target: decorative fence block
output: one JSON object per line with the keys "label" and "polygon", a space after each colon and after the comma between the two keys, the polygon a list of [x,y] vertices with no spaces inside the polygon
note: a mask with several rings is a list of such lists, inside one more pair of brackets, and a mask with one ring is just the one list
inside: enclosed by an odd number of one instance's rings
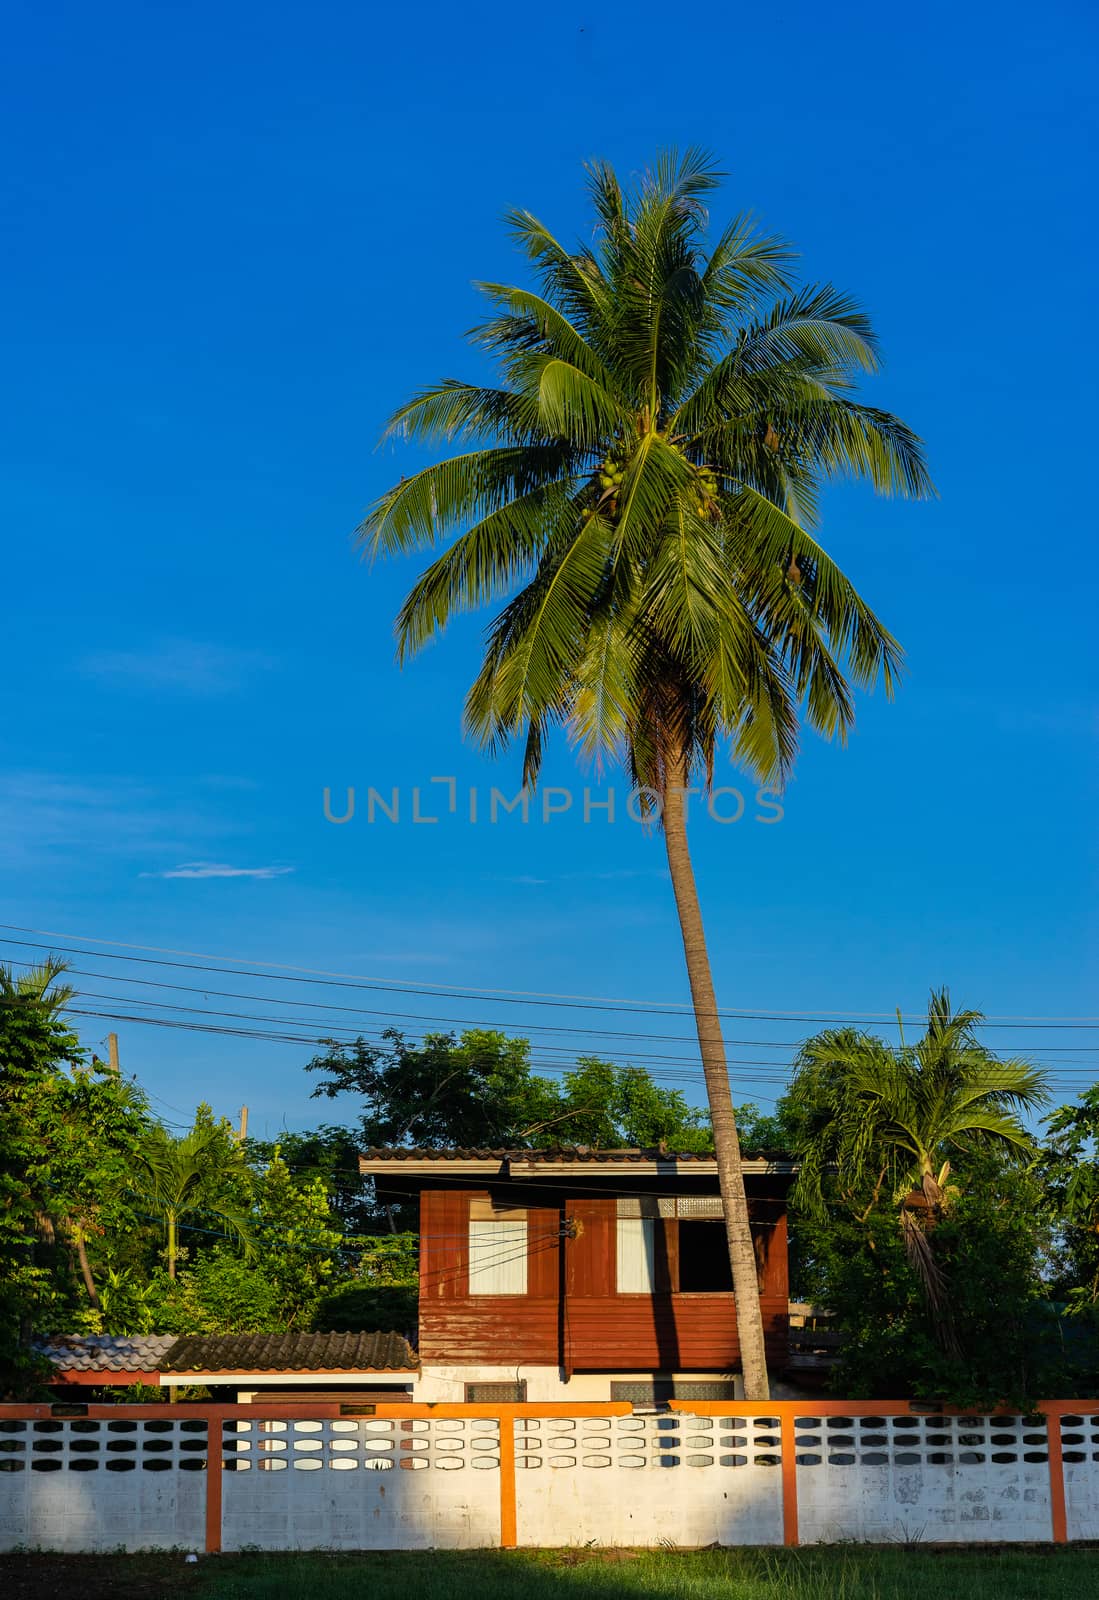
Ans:
{"label": "decorative fence block", "polygon": [[764,1411],[743,1403],[695,1402],[635,1414],[625,1402],[579,1406],[378,1403],[370,1415],[343,1415],[339,1404],[87,1406],[84,1417],[53,1416],[48,1405],[0,1406],[0,1548],[35,1547],[72,1552],[117,1549],[450,1549],[500,1546],[786,1544],[844,1540],[945,1542],[1099,1539],[1099,1402],[1045,1402],[1034,1415],[915,1412],[906,1404],[772,1402]]}
{"label": "decorative fence block", "polygon": [[8,1415],[17,1408],[0,1407],[0,1548],[27,1545],[69,1552],[148,1548],[202,1548],[205,1536],[207,1421],[195,1418],[180,1420],[127,1418],[125,1408],[105,1408],[107,1417],[64,1420],[47,1417],[29,1418]]}
{"label": "decorative fence block", "polygon": [[298,1419],[232,1420],[223,1424],[222,1547],[230,1551],[253,1545],[265,1549],[449,1549],[494,1546],[500,1544],[500,1422],[495,1419]]}
{"label": "decorative fence block", "polygon": [[1067,1412],[1060,1417],[1062,1458],[1065,1490],[1067,1539],[1099,1540],[1099,1414],[1084,1415]]}
{"label": "decorative fence block", "polygon": [[631,1545],[661,1543],[682,1545],[782,1543],[783,1533],[780,1428],[778,1416],[719,1416],[679,1413],[674,1415],[567,1418],[521,1417],[514,1422],[517,1477],[517,1541],[522,1546],[545,1547],[592,1543]]}
{"label": "decorative fence block", "polygon": [[906,1540],[959,1541],[1048,1540],[1051,1536],[1051,1491],[1046,1417],[1005,1415],[799,1416],[794,1419],[800,1542],[829,1542],[851,1538],[875,1542]]}

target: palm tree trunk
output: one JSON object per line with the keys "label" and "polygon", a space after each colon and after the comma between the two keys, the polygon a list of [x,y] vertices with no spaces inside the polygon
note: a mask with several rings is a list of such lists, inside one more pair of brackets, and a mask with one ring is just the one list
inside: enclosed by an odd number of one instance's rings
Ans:
{"label": "palm tree trunk", "polygon": [[169,1211],[168,1216],[168,1234],[167,1238],[168,1270],[169,1280],[175,1280],[176,1276],[177,1240],[177,1225],[175,1212]]}
{"label": "palm tree trunk", "polygon": [[682,757],[669,766],[663,813],[663,828],[668,863],[678,912],[711,1117],[716,1158],[734,1292],[745,1396],[750,1401],[766,1401],[770,1394],[754,1246],[751,1233],[739,1142],[724,1046],[696,884],[688,846],[684,796],[688,779],[686,761]]}

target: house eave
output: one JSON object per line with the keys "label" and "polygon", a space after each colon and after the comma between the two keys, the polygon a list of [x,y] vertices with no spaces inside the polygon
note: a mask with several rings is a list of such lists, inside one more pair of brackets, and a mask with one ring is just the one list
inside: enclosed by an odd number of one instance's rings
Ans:
{"label": "house eave", "polygon": [[292,1382],[302,1385],[321,1379],[325,1386],[361,1386],[369,1380],[383,1380],[394,1383],[411,1384],[419,1375],[419,1368],[375,1369],[350,1371],[294,1370],[238,1371],[205,1371],[161,1373],[159,1379],[161,1386],[178,1387],[193,1385],[217,1386],[269,1385],[273,1383]]}
{"label": "house eave", "polygon": [[[373,1159],[363,1155],[359,1161],[360,1175],[393,1179],[436,1177],[443,1179],[466,1177],[499,1180],[514,1178],[551,1178],[556,1180],[574,1178],[586,1184],[603,1180],[609,1184],[620,1183],[623,1176],[653,1178],[717,1178],[717,1160],[693,1158],[689,1160],[633,1158],[628,1162],[594,1159],[526,1160],[521,1157],[495,1158],[429,1158]],[[799,1168],[793,1160],[757,1158],[743,1160],[742,1169],[746,1175],[794,1175]]]}
{"label": "house eave", "polygon": [[[695,1159],[684,1163],[670,1158],[653,1160],[638,1159],[627,1164],[565,1161],[561,1162],[534,1161],[530,1162],[512,1160],[507,1163],[507,1176],[526,1177],[580,1178],[585,1184],[603,1179],[610,1183],[620,1182],[625,1171],[632,1177],[716,1178],[718,1170],[716,1162]],[[765,1160],[744,1160],[741,1169],[746,1175],[793,1174],[797,1171],[796,1163]]]}

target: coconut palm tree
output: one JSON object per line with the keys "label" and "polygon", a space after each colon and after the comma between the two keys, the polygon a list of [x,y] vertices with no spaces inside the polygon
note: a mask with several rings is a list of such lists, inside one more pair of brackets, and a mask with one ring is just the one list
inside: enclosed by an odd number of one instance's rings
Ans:
{"label": "coconut palm tree", "polygon": [[222,1224],[248,1251],[251,1247],[251,1224],[247,1208],[239,1203],[235,1195],[248,1177],[243,1155],[227,1142],[219,1127],[196,1127],[178,1139],[160,1124],[150,1124],[134,1154],[133,1187],[166,1223],[168,1274],[174,1280],[179,1252],[178,1234],[183,1218],[200,1212]]}
{"label": "coconut palm tree", "polygon": [[769,1391],[755,1266],[726,1059],[686,831],[687,794],[710,784],[719,745],[762,781],[782,781],[794,759],[800,710],[819,733],[844,738],[854,718],[851,684],[893,686],[902,652],[815,536],[819,487],[833,477],[863,476],[881,492],[920,496],[932,491],[918,438],[897,418],[861,402],[856,381],[879,366],[875,338],[865,312],[831,285],[793,288],[791,247],[738,216],[707,247],[704,201],[720,182],[710,158],[668,154],[626,193],[607,165],[590,169],[594,242],[570,250],[525,210],[509,214],[508,226],[539,280],[537,290],[483,283],[491,313],[470,337],[500,369],[497,387],[449,379],[420,392],[391,418],[390,431],[416,442],[465,444],[465,449],[398,482],[375,502],[358,531],[365,551],[379,557],[448,545],[415,583],[398,616],[399,660],[414,654],[457,614],[501,601],[465,710],[468,732],[491,751],[524,740],[524,784],[534,786],[547,736],[559,726],[588,758],[622,758],[663,832],[680,923],[711,1112],[736,1302],[746,1393],[764,1399]]}
{"label": "coconut palm tree", "polygon": [[855,1029],[828,1029],[806,1042],[799,1053],[786,1105],[800,1162],[793,1200],[818,1216],[824,1213],[829,1177],[841,1203],[864,1221],[887,1189],[895,1203],[908,1257],[919,1277],[944,1347],[954,1348],[947,1286],[932,1249],[933,1227],[957,1191],[949,1182],[952,1157],[997,1150],[1022,1157],[1034,1151],[1034,1140],[1019,1118],[1046,1103],[1046,1075],[1023,1059],[1001,1059],[980,1043],[976,1033],[984,1017],[976,1010],[952,1011],[948,989],[931,992],[924,1035],[915,1044],[892,1047],[877,1037]]}

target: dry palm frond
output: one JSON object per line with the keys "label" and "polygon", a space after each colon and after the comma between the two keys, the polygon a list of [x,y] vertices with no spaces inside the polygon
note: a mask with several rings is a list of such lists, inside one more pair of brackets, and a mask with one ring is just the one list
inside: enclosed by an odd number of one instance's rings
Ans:
{"label": "dry palm frond", "polygon": [[956,1358],[961,1354],[954,1329],[948,1283],[940,1265],[936,1259],[930,1240],[912,1210],[906,1207],[901,1212],[901,1227],[907,1258],[921,1285],[939,1344],[946,1354]]}

